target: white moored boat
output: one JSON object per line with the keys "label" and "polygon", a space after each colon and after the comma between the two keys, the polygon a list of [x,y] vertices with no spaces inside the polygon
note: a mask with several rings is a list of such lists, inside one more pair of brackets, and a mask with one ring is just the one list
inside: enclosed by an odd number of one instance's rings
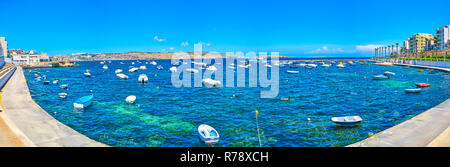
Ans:
{"label": "white moored boat", "polygon": [[115,72],[117,74],[121,73],[122,72],[124,71],[121,69],[116,69]]}
{"label": "white moored boat", "polygon": [[186,69],[186,72],[191,73],[196,73],[200,72],[196,69],[193,69],[189,68],[191,69]]}
{"label": "white moored boat", "polygon": [[198,127],[198,131],[200,139],[206,143],[207,144],[214,144],[218,143],[220,137],[218,132],[212,127],[208,125],[204,124],[203,124]]}
{"label": "white moored boat", "polygon": [[164,68],[160,65],[158,65],[157,68],[158,70],[162,70]]}
{"label": "white moored boat", "polygon": [[156,65],[158,64],[154,61],[153,61],[149,64]]}
{"label": "white moored boat", "polygon": [[140,83],[144,83],[148,82],[148,78],[146,74],[140,74],[138,78],[138,80]]}
{"label": "white moored boat", "polygon": [[107,70],[105,69],[108,69],[108,67],[109,66],[105,65],[104,64],[103,69]]}
{"label": "white moored boat", "polygon": [[219,87],[221,84],[222,83],[218,80],[214,80],[210,78],[205,78],[207,79],[203,79],[202,82],[205,86],[210,87]]}
{"label": "white moored boat", "polygon": [[294,74],[299,73],[299,71],[289,71],[289,70],[285,72],[289,73],[293,73]]}
{"label": "white moored boat", "polygon": [[172,73],[177,71],[177,68],[176,67],[172,67],[169,69]]}
{"label": "white moored boat", "polygon": [[92,75],[88,72],[87,72],[85,73],[84,74],[85,77],[90,77]]}
{"label": "white moored boat", "polygon": [[315,64],[308,64],[304,67],[316,68],[318,66]]}
{"label": "white moored boat", "polygon": [[420,88],[415,88],[413,89],[405,89],[405,92],[408,93],[419,93],[423,90]]}
{"label": "white moored boat", "polygon": [[210,66],[205,69],[211,71],[216,72],[217,70],[218,69],[214,66]]}
{"label": "white moored boat", "polygon": [[358,124],[361,123],[362,119],[360,116],[345,116],[341,117],[332,117],[331,119],[336,125],[347,126],[353,126]]}
{"label": "white moored boat", "polygon": [[140,68],[132,68],[128,70],[130,71],[128,72],[135,72]]}
{"label": "white moored boat", "polygon": [[128,76],[124,74],[120,73],[118,74],[116,74],[116,76],[122,79],[128,79]]}
{"label": "white moored boat", "polygon": [[146,70],[147,69],[145,65],[141,66],[140,65],[139,69],[144,70]]}
{"label": "white moored boat", "polygon": [[127,103],[131,103],[130,104],[135,102],[136,98],[136,97],[137,96],[132,95],[128,96],[125,100]]}
{"label": "white moored boat", "polygon": [[61,99],[66,98],[67,95],[68,94],[63,92],[58,94]]}

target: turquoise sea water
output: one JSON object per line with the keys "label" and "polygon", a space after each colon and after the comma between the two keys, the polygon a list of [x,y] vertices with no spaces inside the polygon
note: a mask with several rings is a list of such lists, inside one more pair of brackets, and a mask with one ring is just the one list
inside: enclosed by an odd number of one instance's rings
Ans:
{"label": "turquoise sea water", "polygon": [[[62,68],[48,68],[25,70],[25,74],[33,99],[50,114],[58,120],[94,140],[113,146],[197,146],[201,147],[206,146],[198,138],[197,126],[201,124],[212,125],[220,134],[221,138],[217,146],[235,146],[254,147],[259,146],[254,111],[259,110],[259,124],[263,146],[297,147],[308,146],[344,146],[367,138],[369,133],[376,133],[400,123],[450,98],[450,74],[443,72],[432,74],[428,71],[418,72],[419,69],[398,66],[356,65],[341,69],[334,67],[328,68],[318,67],[313,69],[280,67],[280,90],[277,98],[267,99],[259,98],[261,88],[236,87],[232,88],[174,88],[171,83],[171,74],[168,70],[171,66],[169,60],[154,60],[165,69],[157,71],[156,67],[141,60],[142,64],[135,61],[115,61],[104,63],[110,67],[105,71],[99,61],[79,62],[80,67]],[[359,115],[364,120],[360,126],[352,127],[336,127],[330,119],[334,116],[344,116],[347,115]],[[94,100],[91,106],[83,110],[73,110],[73,103],[77,98],[94,93]],[[432,85],[419,94],[404,94],[404,88],[412,88],[416,82],[426,82]],[[59,85],[44,85],[42,81],[34,81],[34,72],[39,72],[41,76],[46,75],[48,80],[60,79]],[[381,74],[387,70],[397,74],[391,80],[377,81],[370,79],[373,74]],[[120,80],[113,71],[119,68],[131,78],[127,80]],[[150,83],[142,84],[137,82],[138,75],[144,73],[148,75]],[[127,72],[130,66],[138,67],[146,64],[147,69],[132,73]],[[124,99],[130,95],[135,95],[137,99],[135,104],[127,104]],[[82,76],[86,69],[91,69],[92,78]],[[60,99],[58,95],[61,91],[68,93],[67,99]],[[288,74],[285,70],[299,70],[300,74]],[[69,84],[69,89],[60,89],[60,84]],[[279,100],[283,97],[293,97],[287,101]],[[137,62],[132,66],[131,62]]]}

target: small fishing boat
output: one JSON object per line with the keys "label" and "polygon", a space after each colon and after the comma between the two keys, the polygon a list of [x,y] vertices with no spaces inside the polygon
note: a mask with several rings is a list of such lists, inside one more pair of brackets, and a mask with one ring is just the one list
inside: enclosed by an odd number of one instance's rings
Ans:
{"label": "small fishing boat", "polygon": [[220,137],[218,132],[212,127],[208,125],[204,124],[202,124],[198,127],[198,131],[200,139],[206,143],[207,144],[214,144],[218,143]]}
{"label": "small fishing boat", "polygon": [[214,66],[210,66],[205,69],[211,71],[216,72],[217,70],[218,69]]}
{"label": "small fishing boat", "polygon": [[395,73],[388,71],[384,72],[384,75],[388,75],[393,76],[395,75]]}
{"label": "small fishing boat", "polygon": [[121,69],[116,69],[115,72],[117,74],[121,73],[122,72],[124,71]]}
{"label": "small fishing boat", "polygon": [[219,87],[221,84],[222,83],[218,80],[214,80],[210,78],[205,78],[207,79],[203,79],[202,82],[205,86],[210,87]]}
{"label": "small fishing boat", "polygon": [[177,68],[175,67],[171,67],[169,70],[173,73],[177,71]]}
{"label": "small fishing boat", "polygon": [[196,69],[192,69],[190,68],[185,70],[187,71],[185,72],[192,73],[196,73],[200,72]]}
{"label": "small fishing boat", "polygon": [[128,76],[124,74],[120,73],[118,74],[116,74],[116,76],[122,79],[128,79]]}
{"label": "small fishing boat", "polygon": [[349,61],[348,64],[352,65],[356,65],[355,64],[353,61]]}
{"label": "small fishing boat", "polygon": [[52,83],[55,85],[57,85],[59,82],[59,80],[54,80]]}
{"label": "small fishing boat", "polygon": [[45,85],[47,85],[51,82],[49,81],[44,81],[43,84]]}
{"label": "small fishing boat", "polygon": [[101,60],[100,64],[104,64],[106,62],[102,61]]}
{"label": "small fishing boat", "polygon": [[416,87],[429,87],[432,86],[428,83],[415,83]]}
{"label": "small fishing boat", "polygon": [[130,104],[135,102],[136,98],[136,97],[137,96],[132,95],[128,96],[125,100],[126,102]]}
{"label": "small fishing boat", "polygon": [[158,64],[154,61],[153,61],[151,62],[150,63],[150,64],[155,65],[156,65]]}
{"label": "small fishing boat", "polygon": [[136,64],[134,63],[136,62],[132,62],[132,65]]}
{"label": "small fishing boat", "polygon": [[105,65],[104,64],[103,69],[107,70],[105,69],[108,69],[108,67],[109,66]]}
{"label": "small fishing boat", "polygon": [[69,85],[68,84],[64,84],[59,87],[62,89],[67,89]]}
{"label": "small fishing boat", "polygon": [[383,75],[374,75],[373,78],[375,80],[384,80],[389,79],[389,76]]}
{"label": "small fishing boat", "polygon": [[124,62],[120,62],[120,64],[126,64]]}
{"label": "small fishing boat", "polygon": [[321,67],[327,67],[325,68],[331,67],[331,64],[322,64]]}
{"label": "small fishing boat", "polygon": [[315,68],[318,66],[316,64],[306,64],[306,66],[304,67]]}
{"label": "small fishing boat", "polygon": [[127,71],[131,72],[135,72],[140,68],[132,68]]}
{"label": "small fishing boat", "polygon": [[283,97],[279,100],[286,101],[288,101],[294,98],[291,97]]}
{"label": "small fishing boat", "polygon": [[144,70],[146,70],[147,69],[145,65],[143,65],[139,67],[139,69]]}
{"label": "small fishing boat", "polygon": [[408,93],[419,93],[423,90],[420,88],[416,88],[414,89],[405,89],[405,92]]}
{"label": "small fishing boat", "polygon": [[85,72],[84,75],[86,77],[90,77],[91,75],[91,73],[87,72]]}
{"label": "small fishing boat", "polygon": [[61,99],[66,98],[67,94],[68,93],[60,93],[58,94]]}
{"label": "small fishing boat", "polygon": [[361,123],[362,119],[360,116],[343,116],[341,117],[332,117],[331,119],[336,125],[345,126],[353,126]]}
{"label": "small fishing boat", "polygon": [[138,80],[140,83],[144,83],[148,82],[148,78],[146,74],[140,74],[138,78]]}
{"label": "small fishing boat", "polygon": [[298,71],[289,71],[289,70],[285,72],[290,73],[296,74],[300,72]]}
{"label": "small fishing boat", "polygon": [[164,68],[160,65],[158,66],[157,67],[158,70],[162,70]]}
{"label": "small fishing boat", "polygon": [[84,108],[88,107],[91,103],[94,96],[95,95],[87,95],[89,96],[85,96],[78,99],[73,103],[74,108]]}
{"label": "small fishing boat", "polygon": [[337,65],[336,66],[336,67],[341,68],[345,68],[345,66],[343,62],[341,62]]}

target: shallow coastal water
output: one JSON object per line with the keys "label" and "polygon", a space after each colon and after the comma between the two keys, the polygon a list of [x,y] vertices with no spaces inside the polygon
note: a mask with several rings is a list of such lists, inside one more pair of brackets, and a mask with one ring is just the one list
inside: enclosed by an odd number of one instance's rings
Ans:
{"label": "shallow coastal water", "polygon": [[[80,67],[33,69],[31,73],[25,69],[25,74],[33,99],[52,116],[81,133],[97,141],[113,146],[206,146],[198,138],[197,125],[208,124],[217,129],[221,136],[218,146],[259,146],[254,111],[259,110],[259,124],[263,146],[344,146],[367,138],[369,133],[376,133],[400,123],[450,98],[450,73],[440,72],[432,75],[427,70],[420,72],[415,68],[396,66],[389,67],[373,65],[347,65],[347,68],[339,69],[334,66],[329,68],[318,67],[313,69],[280,67],[279,94],[275,99],[259,99],[261,88],[238,87],[208,88],[174,88],[171,83],[171,74],[168,70],[171,66],[169,60],[154,60],[165,69],[157,71],[156,66],[148,64],[141,60],[142,64],[135,61],[115,61],[104,63],[110,67],[105,71],[99,61],[79,62]],[[355,127],[336,127],[331,120],[331,116],[358,115],[363,119],[362,125]],[[83,110],[73,110],[73,103],[77,98],[94,93],[94,100],[91,106]],[[432,85],[419,94],[405,94],[404,89],[413,87],[416,82],[426,82]],[[59,85],[44,85],[42,81],[35,81],[33,72],[40,72],[40,76],[47,75],[47,80],[60,79]],[[397,73],[391,80],[377,81],[371,79],[371,75],[380,74],[386,71]],[[113,71],[119,68],[131,78],[127,80],[120,80]],[[146,73],[149,78],[149,83],[141,84],[137,82],[138,75]],[[145,64],[147,69],[132,73],[127,72],[130,66],[138,67]],[[135,104],[127,104],[124,99],[130,95],[135,95],[137,99]],[[66,99],[60,99],[57,94],[61,92],[69,93]],[[90,69],[92,77],[88,78],[83,76],[85,69]],[[285,70],[299,70],[300,74],[288,74]],[[69,84],[69,89],[60,89],[60,84]],[[279,100],[283,97],[292,97],[287,101]]]}

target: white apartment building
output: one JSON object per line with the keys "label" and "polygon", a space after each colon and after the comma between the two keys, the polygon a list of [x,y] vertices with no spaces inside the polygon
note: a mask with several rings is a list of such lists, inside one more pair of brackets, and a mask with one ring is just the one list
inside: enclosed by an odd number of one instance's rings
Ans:
{"label": "white apartment building", "polygon": [[10,56],[12,56],[12,63],[16,65],[32,65],[40,62],[40,55],[38,54],[33,50],[32,49],[29,53],[25,54],[18,54],[14,53]]}
{"label": "white apartment building", "polygon": [[0,68],[4,65],[5,61],[5,57],[6,59],[8,54],[8,49],[7,42],[5,38],[6,37],[0,37]]}
{"label": "white apartment building", "polygon": [[439,50],[450,49],[449,47],[450,43],[450,26],[448,25],[447,25],[440,27],[436,32],[435,37],[437,37],[440,39],[437,41],[435,41],[436,49]]}

